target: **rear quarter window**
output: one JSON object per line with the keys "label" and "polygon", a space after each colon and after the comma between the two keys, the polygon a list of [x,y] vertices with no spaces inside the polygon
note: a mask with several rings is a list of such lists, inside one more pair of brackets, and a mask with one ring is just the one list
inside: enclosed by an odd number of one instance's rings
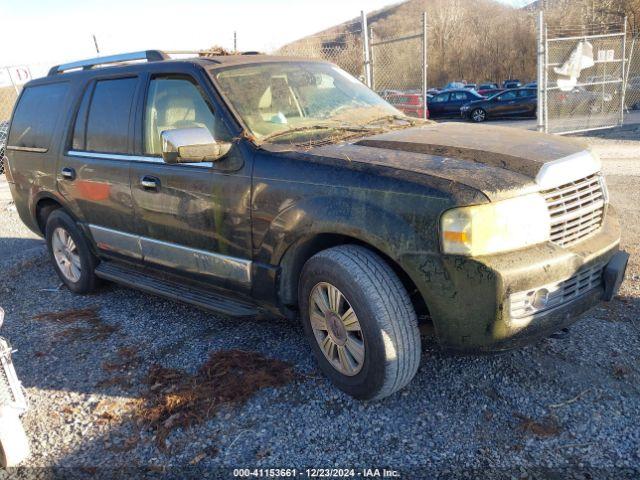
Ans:
{"label": "rear quarter window", "polygon": [[66,97],[69,87],[67,82],[27,87],[23,92],[13,115],[8,142],[8,146],[13,147],[38,149],[44,151],[49,149],[50,143],[62,110],[64,110]]}

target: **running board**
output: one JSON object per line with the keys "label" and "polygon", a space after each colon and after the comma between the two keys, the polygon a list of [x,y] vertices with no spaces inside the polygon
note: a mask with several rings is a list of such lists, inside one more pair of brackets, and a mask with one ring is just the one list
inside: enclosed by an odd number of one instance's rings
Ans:
{"label": "running board", "polygon": [[96,276],[102,279],[110,281],[135,289],[167,298],[173,300],[187,303],[222,314],[233,317],[255,317],[258,313],[256,306],[250,303],[229,298],[223,295],[197,287],[185,285],[166,279],[145,271],[106,261],[102,261],[95,271]]}

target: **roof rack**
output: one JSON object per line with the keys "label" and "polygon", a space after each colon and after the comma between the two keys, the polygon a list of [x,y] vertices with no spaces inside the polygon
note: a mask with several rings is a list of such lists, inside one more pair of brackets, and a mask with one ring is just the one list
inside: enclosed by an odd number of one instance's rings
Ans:
{"label": "roof rack", "polygon": [[145,51],[135,52],[88,59],[59,65],[51,68],[48,75],[55,75],[66,71],[79,69],[88,70],[99,65],[103,65],[145,60],[149,62],[166,60],[171,58],[166,53],[158,50],[147,50]]}

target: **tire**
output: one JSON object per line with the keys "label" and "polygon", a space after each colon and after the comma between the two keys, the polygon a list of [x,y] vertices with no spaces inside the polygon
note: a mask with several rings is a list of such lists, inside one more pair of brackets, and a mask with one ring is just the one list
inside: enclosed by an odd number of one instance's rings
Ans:
{"label": "tire", "polygon": [[[73,219],[63,209],[57,209],[50,214],[46,222],[46,236],[47,246],[55,269],[63,283],[74,293],[85,294],[94,291],[98,284],[98,280],[94,273],[98,260],[91,251],[88,241]],[[65,251],[61,251],[60,245],[70,245],[64,240],[69,237],[72,241],[72,249]],[[59,256],[63,257],[61,262]]]}
{"label": "tire", "polygon": [[0,407],[0,466],[5,469],[17,466],[29,456],[29,443],[21,421],[16,411],[11,408],[5,407]]}
{"label": "tire", "polygon": [[[410,299],[400,280],[387,263],[377,255],[364,247],[350,245],[336,247],[320,252],[306,262],[301,275],[299,289],[299,302],[304,329],[321,370],[339,389],[356,398],[364,400],[380,400],[401,389],[409,383],[418,369],[421,353],[421,343],[416,314]],[[332,291],[329,287],[333,287],[344,298],[327,314],[320,314],[318,298],[327,300]],[[347,315],[349,306],[356,315],[352,316]],[[326,347],[327,355],[322,351],[321,342]],[[337,319],[348,320],[341,323]]]}
{"label": "tire", "polygon": [[481,108],[477,108],[472,111],[470,115],[471,120],[476,123],[480,123],[486,121],[487,117],[486,111],[485,110]]}

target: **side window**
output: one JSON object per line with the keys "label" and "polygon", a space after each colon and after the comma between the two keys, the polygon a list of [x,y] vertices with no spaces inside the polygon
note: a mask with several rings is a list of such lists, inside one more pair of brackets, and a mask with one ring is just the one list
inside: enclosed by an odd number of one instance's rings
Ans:
{"label": "side window", "polygon": [[500,101],[507,101],[512,100],[516,98],[516,92],[512,91],[509,91],[499,96],[498,99]]}
{"label": "side window", "polygon": [[68,83],[57,83],[30,87],[26,88],[21,96],[13,117],[8,145],[14,147],[31,148],[48,150],[52,136],[58,120],[59,115],[65,106],[64,102],[68,89]]}
{"label": "side window", "polygon": [[440,94],[435,96],[432,101],[434,103],[442,103],[448,101],[449,97],[449,94],[447,93],[445,94]]}
{"label": "side window", "polygon": [[451,95],[452,98],[450,99],[453,101],[466,101],[467,99],[467,93],[465,92],[453,92]]}
{"label": "side window", "polygon": [[144,120],[144,153],[148,155],[162,155],[161,133],[168,130],[198,127],[207,128],[216,140],[230,141],[230,135],[221,120],[214,115],[197,85],[190,79],[175,77],[158,77],[151,80],[146,102]]}
{"label": "side window", "polygon": [[129,120],[133,106],[136,87],[138,82],[138,78],[126,78],[122,79],[104,80],[97,81],[93,90],[88,89],[83,99],[74,129],[73,144],[74,149],[105,153],[129,153]]}

